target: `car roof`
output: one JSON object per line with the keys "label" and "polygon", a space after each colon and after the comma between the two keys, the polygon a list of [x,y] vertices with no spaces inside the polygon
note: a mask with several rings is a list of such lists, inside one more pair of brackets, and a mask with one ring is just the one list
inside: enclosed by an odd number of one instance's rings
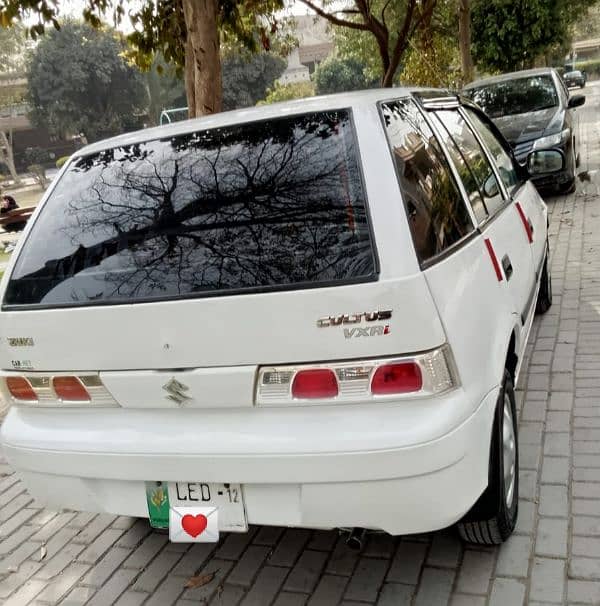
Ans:
{"label": "car roof", "polygon": [[530,77],[542,75],[551,75],[557,71],[553,68],[546,67],[542,68],[538,68],[506,73],[496,76],[480,79],[470,83],[464,86],[464,90],[468,90],[474,88],[487,85]]}
{"label": "car roof", "polygon": [[422,96],[446,98],[451,95],[456,98],[456,93],[451,93],[447,90],[420,88],[393,87],[393,88],[371,89],[298,99],[284,102],[223,112],[197,118],[145,129],[121,135],[93,143],[82,148],[73,154],[74,158],[88,155],[121,146],[136,144],[207,129],[259,121],[312,112],[351,108],[375,103],[381,101],[409,96],[419,92]]}

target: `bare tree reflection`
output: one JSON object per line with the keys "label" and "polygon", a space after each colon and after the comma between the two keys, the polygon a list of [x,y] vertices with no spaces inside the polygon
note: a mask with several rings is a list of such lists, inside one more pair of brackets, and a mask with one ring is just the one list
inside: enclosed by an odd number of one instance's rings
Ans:
{"label": "bare tree reflection", "polygon": [[[339,111],[211,130],[113,149],[80,159],[60,183],[33,229],[23,261],[19,260],[7,292],[5,303],[57,302],[130,299],[309,282],[332,281],[370,275],[375,271],[351,125],[347,112]],[[48,255],[48,250],[60,251],[60,255]]]}

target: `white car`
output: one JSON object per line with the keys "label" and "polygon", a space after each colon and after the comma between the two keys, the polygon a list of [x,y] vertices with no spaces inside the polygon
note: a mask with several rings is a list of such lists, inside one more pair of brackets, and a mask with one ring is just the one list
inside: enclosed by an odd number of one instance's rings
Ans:
{"label": "white car", "polygon": [[534,314],[551,306],[546,206],[527,177],[562,169],[562,157],[550,151],[533,152],[526,170],[515,162],[508,144],[477,106],[444,92],[391,89],[350,93],[231,112],[130,134],[84,147],[65,165],[30,222],[1,284],[0,379],[4,398],[12,403],[0,431],[5,455],[35,497],[51,507],[147,517],[159,528],[202,506],[216,513],[210,541],[221,531],[245,531],[248,524],[378,529],[393,534],[420,533],[458,524],[465,540],[490,544],[506,540],[516,524],[518,501],[518,458],[514,390]]}

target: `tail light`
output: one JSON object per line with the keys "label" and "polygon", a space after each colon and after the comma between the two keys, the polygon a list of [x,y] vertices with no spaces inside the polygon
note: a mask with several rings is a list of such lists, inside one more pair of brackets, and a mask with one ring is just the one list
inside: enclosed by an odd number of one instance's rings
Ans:
{"label": "tail light", "polygon": [[373,395],[383,395],[407,393],[417,392],[421,390],[423,384],[421,371],[417,363],[411,361],[391,364],[386,364],[377,368],[373,375],[371,383],[371,391]]}
{"label": "tail light", "polygon": [[118,405],[97,374],[69,375],[50,375],[39,373],[32,373],[25,376],[8,376],[4,378],[7,394],[13,403],[43,406],[103,406],[113,407]]}
{"label": "tail light", "polygon": [[335,373],[331,369],[321,368],[320,369],[302,370],[296,373],[293,380],[291,390],[293,399],[319,399],[336,397],[338,394],[338,384]]}
{"label": "tail light", "polygon": [[459,382],[455,364],[449,346],[445,345],[440,348],[418,355],[385,359],[325,364],[272,367],[264,367],[259,370],[256,401],[260,405],[277,405],[303,401],[314,401],[347,403],[375,401],[408,397],[425,397],[442,393],[458,387]]}
{"label": "tail light", "polygon": [[38,398],[29,381],[23,377],[8,377],[6,380],[6,384],[9,392],[13,399],[19,401],[33,403],[38,403]]}
{"label": "tail light", "polygon": [[80,380],[74,376],[59,376],[57,377],[53,377],[52,384],[54,391],[59,399],[64,402],[90,402],[91,400],[88,392]]}

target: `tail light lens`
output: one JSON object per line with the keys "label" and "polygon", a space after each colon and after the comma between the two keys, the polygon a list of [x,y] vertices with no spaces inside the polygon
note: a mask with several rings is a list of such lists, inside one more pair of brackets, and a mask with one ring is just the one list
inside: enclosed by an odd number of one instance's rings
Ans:
{"label": "tail light lens", "polygon": [[322,368],[320,369],[302,370],[296,373],[294,377],[291,390],[293,399],[320,399],[337,397],[338,393],[338,384],[335,373],[331,370]]}
{"label": "tail light lens", "polygon": [[24,404],[42,406],[81,406],[114,407],[119,405],[103,384],[98,374],[66,375],[49,375],[41,373],[31,373],[25,376],[6,376],[4,380],[6,388],[5,393],[16,404]]}
{"label": "tail light lens", "polygon": [[29,381],[23,377],[8,377],[6,380],[7,387],[10,394],[15,401],[31,403],[38,403],[38,398]]}
{"label": "tail light lens", "polygon": [[445,345],[437,349],[418,355],[377,360],[367,360],[339,363],[274,367],[259,369],[256,399],[257,405],[270,405],[291,404],[298,401],[334,403],[366,402],[407,397],[425,397],[442,393],[458,387],[459,381],[453,357],[449,346]]}
{"label": "tail light lens", "polygon": [[381,366],[374,372],[371,384],[371,391],[373,395],[382,395],[397,394],[417,392],[421,390],[423,384],[421,371],[417,363],[413,362],[401,362],[403,363],[388,364]]}
{"label": "tail light lens", "polygon": [[60,400],[66,402],[90,402],[91,399],[89,394],[86,389],[78,378],[74,376],[59,376],[53,378],[52,382],[55,393]]}

